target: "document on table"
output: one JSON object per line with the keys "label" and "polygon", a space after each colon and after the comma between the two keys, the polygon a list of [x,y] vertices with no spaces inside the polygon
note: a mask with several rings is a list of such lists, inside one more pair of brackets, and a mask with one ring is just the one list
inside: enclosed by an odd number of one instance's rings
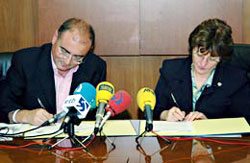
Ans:
{"label": "document on table", "polygon": [[[208,135],[210,136],[212,135],[235,134],[250,133],[250,127],[245,119],[246,118],[225,118],[223,119],[214,119],[198,120],[191,122],[177,122],[155,121],[153,123],[153,130],[160,135],[167,136],[204,136]],[[141,121],[140,126],[140,133],[142,133],[145,129],[145,121]],[[155,134],[149,133],[147,135],[153,136]]]}
{"label": "document on table", "polygon": [[[103,128],[103,133],[107,136],[131,136],[136,135],[136,131],[134,129],[130,121],[131,120],[110,120],[108,121],[107,121]],[[34,136],[43,134],[47,134],[52,133],[58,130],[59,129],[61,124],[57,124],[55,125],[43,127],[37,130],[32,131],[25,134],[26,137],[39,138],[49,138],[55,136],[56,134],[42,136],[34,137]],[[93,132],[95,124],[95,121],[83,121],[79,126],[75,126],[75,134],[78,136],[89,136]],[[67,136],[67,134],[61,132],[61,134],[57,135],[56,138],[63,137]],[[30,129],[34,127],[33,125],[26,129]]]}
{"label": "document on table", "polygon": [[[12,124],[0,123],[0,134],[13,134],[21,132],[26,130],[26,128],[30,125],[26,124]],[[14,139],[10,137],[1,137],[0,135],[0,141],[10,141]]]}
{"label": "document on table", "polygon": [[166,131],[171,132],[190,132],[194,131],[194,130],[193,126],[191,122],[175,122],[159,121],[154,121],[153,124],[155,133],[156,132]]}

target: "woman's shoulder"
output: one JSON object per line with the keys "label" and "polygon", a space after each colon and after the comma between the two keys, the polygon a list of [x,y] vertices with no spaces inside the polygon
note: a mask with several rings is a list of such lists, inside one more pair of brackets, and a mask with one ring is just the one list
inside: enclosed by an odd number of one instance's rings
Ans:
{"label": "woman's shoulder", "polygon": [[165,59],[163,62],[163,66],[161,67],[166,67],[179,65],[183,65],[183,63],[185,63],[188,59],[189,61],[189,57],[185,57],[187,58],[179,58],[169,59]]}
{"label": "woman's shoulder", "polygon": [[192,62],[191,57],[185,57],[187,58],[182,58],[168,59],[164,60],[161,68],[160,69],[161,74],[163,74],[163,75],[167,73],[170,74],[175,74],[175,75],[180,73],[185,72],[185,71],[190,69],[191,63]]}
{"label": "woman's shoulder", "polygon": [[224,75],[232,77],[239,77],[243,76],[241,77],[246,77],[247,72],[246,70],[231,64],[228,62],[224,62],[226,63],[222,63],[221,66],[223,69]]}
{"label": "woman's shoulder", "polygon": [[221,66],[222,71],[223,73],[221,74],[224,81],[224,82],[228,83],[228,84],[230,87],[237,86],[241,87],[241,85],[245,85],[245,84],[249,83],[250,79],[248,78],[247,71],[238,67],[235,66],[229,63],[223,63]]}

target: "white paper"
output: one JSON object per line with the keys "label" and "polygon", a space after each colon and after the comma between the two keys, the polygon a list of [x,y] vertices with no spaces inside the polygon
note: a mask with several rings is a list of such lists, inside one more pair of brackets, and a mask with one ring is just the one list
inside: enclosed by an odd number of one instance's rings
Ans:
{"label": "white paper", "polygon": [[175,133],[182,132],[193,132],[194,130],[194,128],[191,122],[175,122],[159,121],[154,121],[153,124],[155,133],[156,132],[177,132]]}
{"label": "white paper", "polygon": [[[0,123],[0,133],[3,134],[12,134],[21,132],[26,130],[28,126],[28,124],[12,124]],[[0,137],[0,141],[10,141],[14,139],[10,137]],[[16,136],[18,136],[17,134]]]}

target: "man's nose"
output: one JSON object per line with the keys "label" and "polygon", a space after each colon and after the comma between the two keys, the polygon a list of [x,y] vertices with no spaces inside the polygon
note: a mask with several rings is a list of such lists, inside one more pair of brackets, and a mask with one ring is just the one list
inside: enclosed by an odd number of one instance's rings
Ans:
{"label": "man's nose", "polygon": [[65,62],[67,65],[71,63],[72,57],[72,55],[71,55],[65,59]]}

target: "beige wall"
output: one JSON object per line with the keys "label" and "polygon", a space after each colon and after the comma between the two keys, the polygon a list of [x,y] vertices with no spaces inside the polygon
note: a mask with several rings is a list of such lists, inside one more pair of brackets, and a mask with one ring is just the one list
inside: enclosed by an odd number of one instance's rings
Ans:
{"label": "beige wall", "polygon": [[248,0],[244,0],[243,3],[243,43],[247,43],[250,44],[250,1]]}
{"label": "beige wall", "polygon": [[37,6],[37,1],[35,0],[0,0],[0,50],[1,52],[6,51],[13,51],[17,50],[21,48],[33,46],[36,44],[38,38],[37,37],[38,32],[37,27],[38,21],[37,16],[38,18],[37,11],[38,13]]}

